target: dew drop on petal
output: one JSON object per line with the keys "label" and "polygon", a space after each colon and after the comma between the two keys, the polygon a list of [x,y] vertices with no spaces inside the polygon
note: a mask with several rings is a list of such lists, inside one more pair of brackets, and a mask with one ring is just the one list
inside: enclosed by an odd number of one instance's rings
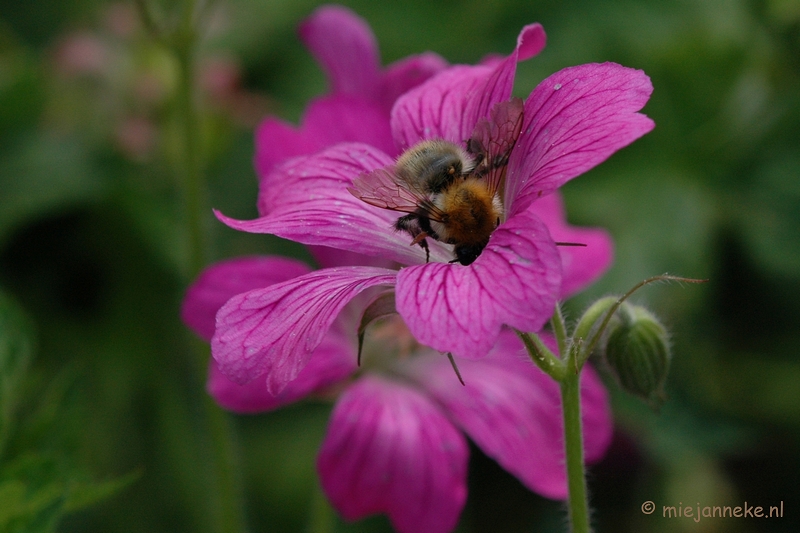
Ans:
{"label": "dew drop on petal", "polygon": [[562,88],[562,85],[561,84],[557,84],[554,86],[554,90],[560,90],[558,89]]}

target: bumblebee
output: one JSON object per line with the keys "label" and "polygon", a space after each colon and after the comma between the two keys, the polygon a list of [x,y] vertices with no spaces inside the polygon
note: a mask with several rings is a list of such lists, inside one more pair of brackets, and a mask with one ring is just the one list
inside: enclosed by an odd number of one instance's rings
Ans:
{"label": "bumblebee", "polygon": [[523,120],[523,102],[515,98],[495,105],[491,113],[491,120],[483,119],[477,124],[470,139],[466,141],[466,149],[453,142],[439,139],[423,141],[405,151],[394,164],[362,175],[355,179],[349,191],[355,196],[370,205],[406,213],[398,219],[394,226],[396,230],[407,232],[412,238],[412,245],[419,244],[426,252],[426,260],[430,260],[427,238],[452,245],[455,257],[451,262],[468,265],[475,261],[487,244],[492,233],[503,218],[503,209],[500,192],[510,154],[519,136]]}

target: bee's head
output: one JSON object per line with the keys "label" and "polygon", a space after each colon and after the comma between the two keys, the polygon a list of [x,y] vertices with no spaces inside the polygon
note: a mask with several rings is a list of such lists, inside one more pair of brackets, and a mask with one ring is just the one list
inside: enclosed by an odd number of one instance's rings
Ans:
{"label": "bee's head", "polygon": [[457,262],[465,266],[472,264],[482,252],[486,245],[482,243],[480,244],[460,244],[455,246],[453,250],[456,256],[456,258],[449,262],[453,263]]}

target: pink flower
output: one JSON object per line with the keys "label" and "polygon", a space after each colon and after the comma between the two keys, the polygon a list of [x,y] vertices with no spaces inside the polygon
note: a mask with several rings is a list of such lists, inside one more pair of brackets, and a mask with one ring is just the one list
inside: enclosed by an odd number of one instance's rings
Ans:
{"label": "pink flower", "polygon": [[[422,139],[440,137],[461,143],[496,103],[509,99],[516,62],[534,55],[544,46],[544,32],[538,24],[524,28],[512,55],[477,66],[447,67],[443,60],[431,54],[403,60],[381,72],[373,36],[364,23],[342,7],[322,7],[302,26],[301,35],[332,79],[332,93],[311,103],[299,129],[269,117],[257,130],[255,165],[260,177],[259,219],[245,223],[218,216],[231,226],[248,231],[271,233],[308,244],[323,269],[314,271],[298,261],[270,257],[233,259],[208,268],[189,289],[182,311],[183,320],[213,345],[208,390],[223,407],[242,413],[271,410],[311,395],[338,396],[317,463],[324,490],[335,507],[349,520],[383,511],[400,532],[446,532],[455,527],[466,497],[467,436],[530,489],[551,498],[565,498],[561,414],[557,385],[528,360],[519,341],[503,324],[536,332],[552,311],[553,303],[592,283],[611,263],[611,242],[605,231],[567,226],[557,188],[649,130],[653,124],[638,112],[650,93],[649,81],[642,73],[614,65],[588,65],[559,72],[537,88],[526,101],[524,127],[508,167],[504,220],[479,258],[469,267],[447,264],[453,253],[441,243],[431,242],[432,263],[424,264],[424,253],[391,228],[398,214],[368,206],[346,191],[356,176],[390,164],[401,151]],[[601,458],[610,440],[611,421],[606,394],[596,375],[588,368],[581,385],[587,462]],[[356,367],[355,331],[365,304],[376,294],[394,289],[401,315],[369,329],[361,370]],[[460,385],[441,350],[453,351],[467,386]],[[586,248],[556,248],[554,240],[586,243]]]}
{"label": "pink flower", "polygon": [[[211,360],[208,391],[224,408],[243,413],[272,410],[312,394],[338,396],[317,461],[322,486],[333,504],[346,519],[354,520],[376,513],[386,513],[400,533],[443,533],[454,529],[466,499],[467,442],[462,432],[533,491],[550,498],[566,498],[561,415],[558,385],[528,360],[518,338],[507,330],[486,357],[480,360],[456,359],[466,384],[462,387],[444,355],[416,343],[398,317],[370,328],[363,352],[361,374],[356,380],[356,351],[353,332],[358,325],[358,307],[346,306],[320,340],[305,368],[275,396],[269,393],[262,378],[240,385],[229,380]],[[222,262],[208,268],[189,289],[182,309],[183,320],[207,341],[214,333],[216,311],[234,295],[241,294],[256,298],[268,288],[287,283],[301,286],[312,270],[296,260],[273,257],[249,257]],[[582,404],[586,458],[590,463],[602,457],[610,441],[612,424],[605,389],[591,368],[583,375]],[[329,268],[334,278],[340,270]]]}
{"label": "pink flower", "polygon": [[[243,231],[273,234],[308,245],[334,248],[404,265],[398,270],[376,266],[356,266],[319,270],[283,283],[232,298],[219,311],[211,351],[225,374],[241,384],[265,373],[269,390],[277,393],[300,373],[346,303],[367,289],[395,290],[397,310],[418,342],[437,350],[472,359],[482,357],[492,349],[505,325],[524,331],[538,331],[551,316],[556,300],[565,294],[562,257],[610,256],[607,243],[583,252],[560,252],[547,226],[537,214],[537,205],[562,184],[594,166],[654,127],[651,120],[638,112],[646,102],[653,88],[643,72],[608,63],[584,65],[565,69],[544,80],[525,101],[522,130],[508,162],[503,201],[504,217],[479,257],[469,266],[449,263],[453,253],[444,243],[431,242],[429,264],[419,246],[409,246],[409,235],[392,230],[399,213],[367,205],[347,192],[356,177],[393,164],[393,155],[375,144],[344,142],[275,166],[262,177],[259,202],[261,217],[251,221],[237,221],[218,214],[221,221]],[[488,65],[450,67],[400,96],[392,107],[390,122],[394,144],[400,150],[432,137],[459,143],[470,137],[478,121],[488,116],[495,105],[510,98],[517,61],[531,57],[542,49],[545,39],[542,27],[535,23],[522,29],[513,53]],[[367,130],[380,119],[358,114],[359,123]]]}
{"label": "pink flower", "polygon": [[[265,179],[276,164],[290,157],[312,153],[340,142],[351,141],[365,142],[393,156],[398,154],[393,142],[389,121],[389,113],[395,101],[400,95],[424,81],[447,66],[447,62],[435,53],[427,53],[402,59],[381,71],[375,36],[365,21],[344,7],[330,5],[318,8],[300,27],[300,37],[321,65],[330,80],[331,93],[312,101],[304,114],[299,129],[276,118],[267,118],[256,130],[256,153],[254,163],[260,178]],[[259,209],[263,215],[269,208],[269,199],[262,194],[259,199]]]}

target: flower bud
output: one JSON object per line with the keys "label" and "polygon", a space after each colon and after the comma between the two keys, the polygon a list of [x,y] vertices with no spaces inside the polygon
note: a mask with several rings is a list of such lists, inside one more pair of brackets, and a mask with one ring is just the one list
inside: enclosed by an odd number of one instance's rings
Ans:
{"label": "flower bud", "polygon": [[605,349],[606,362],[622,388],[627,391],[643,398],[656,408],[660,406],[664,399],[663,386],[667,376],[671,356],[666,330],[654,315],[642,307],[625,304],[620,307],[617,314],[620,319],[609,333]]}

